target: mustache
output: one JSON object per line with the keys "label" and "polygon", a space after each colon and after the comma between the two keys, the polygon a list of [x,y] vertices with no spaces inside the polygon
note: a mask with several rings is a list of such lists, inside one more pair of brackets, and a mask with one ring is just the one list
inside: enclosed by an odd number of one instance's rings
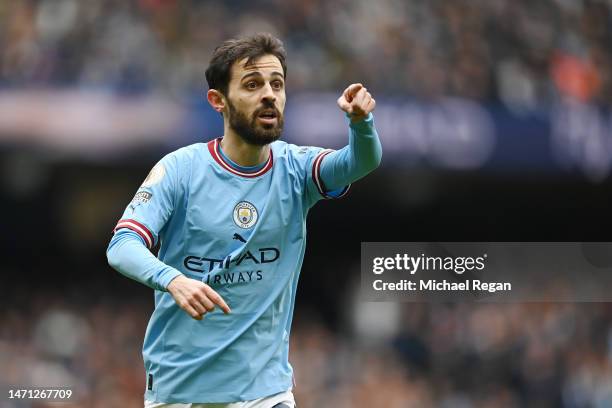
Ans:
{"label": "mustache", "polygon": [[278,109],[276,107],[273,102],[263,102],[262,106],[261,106],[254,111],[253,116],[256,117],[263,111],[268,110],[272,110],[276,113],[274,114],[278,117],[281,117],[282,115]]}

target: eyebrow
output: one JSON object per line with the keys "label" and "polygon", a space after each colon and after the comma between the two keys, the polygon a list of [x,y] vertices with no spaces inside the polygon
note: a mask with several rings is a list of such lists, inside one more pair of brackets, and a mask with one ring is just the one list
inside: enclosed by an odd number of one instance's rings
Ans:
{"label": "eyebrow", "polygon": [[[241,81],[245,79],[246,78],[253,76],[264,76],[258,71],[254,71],[256,72],[251,72],[245,75],[241,78]],[[277,71],[273,71],[271,74],[271,76],[281,76],[284,80],[284,78],[283,74]]]}

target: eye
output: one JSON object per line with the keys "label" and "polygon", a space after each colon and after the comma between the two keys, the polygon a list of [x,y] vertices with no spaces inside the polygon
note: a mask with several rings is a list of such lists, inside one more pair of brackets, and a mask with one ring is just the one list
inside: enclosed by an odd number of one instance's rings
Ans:
{"label": "eye", "polygon": [[255,81],[250,81],[246,83],[245,86],[247,89],[251,89],[252,90],[257,88],[257,82]]}
{"label": "eye", "polygon": [[283,85],[283,82],[279,80],[277,80],[272,82],[272,86],[274,89],[278,89],[278,90],[282,89]]}

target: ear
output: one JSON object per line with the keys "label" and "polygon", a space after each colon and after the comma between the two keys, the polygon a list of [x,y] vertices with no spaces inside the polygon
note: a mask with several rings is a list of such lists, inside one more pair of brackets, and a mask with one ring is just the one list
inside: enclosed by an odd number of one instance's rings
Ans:
{"label": "ear", "polygon": [[222,93],[215,89],[211,89],[207,91],[207,99],[209,103],[216,112],[222,113],[225,109],[226,104],[225,103],[225,99]]}

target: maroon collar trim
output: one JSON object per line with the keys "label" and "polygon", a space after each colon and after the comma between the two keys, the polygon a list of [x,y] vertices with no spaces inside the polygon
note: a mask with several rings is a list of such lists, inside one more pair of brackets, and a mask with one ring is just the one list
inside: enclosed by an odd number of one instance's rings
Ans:
{"label": "maroon collar trim", "polygon": [[221,137],[208,141],[207,145],[210,153],[214,160],[223,168],[233,174],[243,177],[250,178],[254,178],[260,176],[264,174],[272,168],[273,162],[273,155],[271,147],[270,152],[268,160],[262,168],[256,171],[252,172],[245,172],[237,170],[224,160],[220,152],[219,153]]}

